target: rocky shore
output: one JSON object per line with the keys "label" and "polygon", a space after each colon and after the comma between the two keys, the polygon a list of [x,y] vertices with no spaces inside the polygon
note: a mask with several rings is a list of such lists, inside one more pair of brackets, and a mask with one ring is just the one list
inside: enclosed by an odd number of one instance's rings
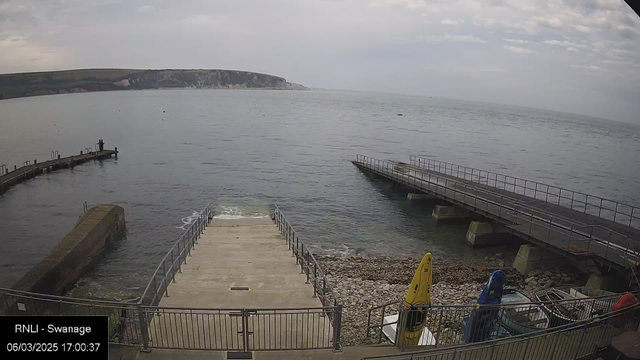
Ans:
{"label": "rocky shore", "polygon": [[[369,338],[366,334],[368,312],[369,308],[403,299],[417,267],[421,259],[393,259],[387,258],[316,256],[334,289],[336,295],[343,303],[343,345],[360,345],[377,343],[377,336]],[[517,272],[511,265],[513,259],[503,258],[500,253],[482,260],[443,260],[434,258],[433,271],[432,305],[474,304],[476,300],[493,270],[502,269],[507,277],[506,286],[518,288],[529,294],[546,287],[566,288],[585,284],[588,275],[572,267],[567,267],[534,272],[526,277]]]}

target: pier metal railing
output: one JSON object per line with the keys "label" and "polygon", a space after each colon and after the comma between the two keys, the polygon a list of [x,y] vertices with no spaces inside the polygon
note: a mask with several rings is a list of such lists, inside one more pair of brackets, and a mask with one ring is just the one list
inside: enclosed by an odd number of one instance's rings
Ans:
{"label": "pier metal railing", "polygon": [[616,222],[621,224],[640,229],[640,209],[631,205],[589,194],[539,182],[470,167],[441,161],[421,156],[410,155],[410,164],[421,168],[503,190],[526,196]]}
{"label": "pier metal railing", "polygon": [[175,282],[175,274],[181,272],[182,264],[187,264],[187,259],[191,254],[191,250],[194,249],[198,239],[204,231],[209,222],[209,216],[213,214],[209,203],[205,208],[200,211],[195,219],[184,232],[165,255],[152,275],[140,300],[141,304],[147,306],[157,306],[162,298],[169,295],[168,287],[171,282]]}
{"label": "pier metal railing", "polygon": [[590,358],[600,353],[610,340],[615,336],[627,331],[636,331],[640,322],[640,303],[632,306],[584,320],[556,327],[510,337],[501,338],[474,343],[467,343],[439,348],[432,347],[425,350],[367,357],[363,359],[432,360],[472,359],[477,360],[508,360],[512,359],[535,360],[570,360]]}
{"label": "pier metal railing", "polygon": [[469,183],[437,175],[425,169],[407,164],[376,159],[361,155],[356,155],[356,163],[368,170],[389,178],[396,182],[433,194],[451,203],[471,209],[475,212],[493,219],[508,223],[507,229],[519,235],[554,247],[574,256],[598,256],[600,260],[624,268],[629,267],[629,259],[640,259],[640,254],[635,249],[638,241],[603,227],[599,228],[581,223],[531,206],[512,196],[495,192]]}
{"label": "pier metal railing", "polygon": [[329,349],[339,350],[339,342],[335,338],[339,336],[341,307],[334,307],[271,309],[225,309],[149,307],[142,307],[146,319],[148,319],[149,347],[160,348],[205,350],[221,350],[243,352],[270,350]]}
{"label": "pier metal railing", "polygon": [[109,343],[138,346],[144,349],[157,348],[240,351],[312,349],[340,349],[341,306],[329,306],[312,308],[260,309],[246,309],[180,308],[149,306],[144,306],[139,303],[129,303],[73,298],[26,292],[0,288],[0,315],[98,315],[107,316],[109,320]]}
{"label": "pier metal railing", "polygon": [[298,308],[230,309],[158,307],[162,297],[168,295],[168,287],[186,261],[213,214],[209,205],[198,213],[197,217],[163,258],[153,274],[141,298],[136,303],[125,303],[54,296],[0,288],[0,315],[103,315],[109,317],[111,343],[139,346],[144,349],[155,348],[222,350],[247,352],[261,350],[324,349],[341,350],[342,306],[336,297],[326,277],[308,248],[299,239],[296,233],[277,206],[274,216],[278,226],[309,283],[313,284],[314,296],[319,297],[323,307]]}
{"label": "pier metal railing", "polygon": [[[515,334],[532,332],[589,319],[612,312],[614,303],[624,294],[612,294],[601,296],[553,301],[492,305],[432,305],[417,309],[402,309],[402,301],[389,302],[370,308],[368,312],[366,336],[378,343],[392,342],[404,350],[406,340],[416,340],[412,333],[404,334],[410,322],[424,323],[429,332],[421,336],[426,345],[436,348],[478,342],[498,337],[510,337]],[[382,330],[389,330],[392,325],[400,329],[393,340]],[[384,318],[393,315],[397,316],[397,320],[389,321]],[[476,321],[483,318],[494,318],[493,322]],[[640,295],[640,291],[632,292],[636,297]]]}
{"label": "pier metal railing", "polygon": [[306,274],[307,283],[312,283],[314,291],[314,296],[319,297],[323,306],[337,306],[341,304],[335,293],[331,285],[318,262],[310,251],[310,248],[301,241],[296,231],[291,225],[277,205],[275,205],[274,215],[275,221],[291,252],[296,258],[296,264],[300,264],[301,274]]}

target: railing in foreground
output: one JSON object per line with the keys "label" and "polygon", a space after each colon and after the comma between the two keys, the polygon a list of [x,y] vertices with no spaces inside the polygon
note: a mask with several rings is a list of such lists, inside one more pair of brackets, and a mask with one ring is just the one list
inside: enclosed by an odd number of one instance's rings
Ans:
{"label": "railing in foreground", "polygon": [[300,264],[301,274],[305,274],[307,279],[307,283],[311,282],[313,286],[314,295],[319,297],[323,306],[337,306],[341,305],[335,294],[332,287],[317,261],[306,245],[300,240],[298,235],[277,205],[275,205],[274,215],[275,221],[290,250],[292,251],[292,256],[296,256],[296,264]]}
{"label": "railing in foreground", "polygon": [[625,225],[640,229],[640,209],[630,205],[596,196],[534,181],[474,168],[440,161],[426,157],[410,155],[410,164],[421,168],[470,181],[476,183],[512,192],[561,206],[609,220]]}
{"label": "railing in foreground", "polygon": [[204,231],[208,224],[209,216],[212,212],[209,203],[204,209],[200,211],[199,215],[171,248],[163,258],[151,277],[140,300],[140,304],[148,306],[157,306],[164,295],[168,295],[168,287],[171,281],[175,282],[175,274],[181,272],[181,265],[187,263],[187,257],[191,255],[191,250],[194,249],[197,240]]}
{"label": "railing in foreground", "polygon": [[149,347],[156,348],[238,351],[247,352],[259,350],[325,349],[340,350],[339,337],[341,307],[274,309],[218,309],[164,308],[143,307],[144,315],[149,321],[148,331],[150,340]]}
{"label": "railing in foreground", "polygon": [[496,220],[518,225],[515,231],[526,236],[552,245],[576,256],[594,255],[626,268],[630,265],[627,258],[639,258],[640,254],[635,248],[635,240],[605,228],[595,228],[533,207],[511,196],[497,193],[464,181],[460,181],[428,172],[418,167],[407,167],[395,162],[376,159],[357,154],[356,162],[371,171],[390,178],[397,182],[431,193],[456,205],[471,208],[475,212]]}
{"label": "railing in foreground", "polygon": [[338,302],[326,277],[313,256],[300,240],[293,229],[276,206],[275,219],[279,227],[308,282],[312,282],[315,296],[319,297],[323,306],[314,308],[248,309],[176,308],[157,306],[163,296],[168,294],[168,286],[180,270],[207,224],[211,211],[208,205],[164,257],[153,275],[140,300],[135,304],[72,298],[25,292],[0,288],[0,315],[104,315],[109,317],[110,343],[140,346],[144,349],[162,348],[240,351],[306,349],[327,349],[340,350],[342,304]]}
{"label": "railing in foreground", "polygon": [[534,360],[570,360],[581,359],[595,355],[601,350],[598,343],[608,340],[626,331],[636,331],[640,322],[640,303],[636,305],[590,319],[564,325],[554,328],[511,337],[437,349],[433,348],[428,350],[367,357],[364,359],[433,360],[473,359],[478,360],[508,360],[513,359]]}
{"label": "railing in foreground", "polygon": [[[428,345],[438,348],[474,342],[484,341],[492,337],[509,337],[513,334],[524,332],[532,332],[564,325],[568,323],[590,319],[611,312],[615,303],[624,294],[613,294],[603,296],[583,298],[549,302],[539,302],[493,305],[433,305],[420,310],[401,310],[401,300],[384,304],[369,309],[367,327],[367,337],[373,337],[378,343],[382,343],[386,338],[382,331],[384,327],[393,324],[397,325],[400,321],[385,322],[384,317],[397,314],[399,319],[422,319],[429,331],[425,339]],[[483,327],[484,323],[472,320],[475,314],[476,318],[483,316],[493,317],[497,321],[492,328]],[[405,333],[402,331],[397,333],[399,339],[390,339],[402,349],[404,345]],[[640,291],[632,292],[636,297],[640,295]]]}
{"label": "railing in foreground", "polygon": [[166,307],[144,306],[138,303],[131,304],[54,296],[0,288],[0,315],[101,315],[109,317],[109,343],[140,346],[144,349],[155,348],[232,351],[311,349],[340,349],[339,337],[342,306],[330,306],[314,308],[262,309],[170,308]]}
{"label": "railing in foreground", "polygon": [[144,338],[145,323],[139,303],[132,304],[119,302],[79,299],[19,291],[10,289],[0,288],[0,315],[104,315],[109,317],[109,343],[144,346]]}

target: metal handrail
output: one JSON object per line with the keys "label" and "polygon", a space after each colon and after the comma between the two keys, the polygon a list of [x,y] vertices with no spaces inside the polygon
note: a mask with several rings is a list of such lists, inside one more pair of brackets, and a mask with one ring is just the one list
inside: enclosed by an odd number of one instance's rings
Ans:
{"label": "metal handrail", "polygon": [[5,288],[0,288],[0,294],[6,293],[17,297],[30,298],[48,301],[62,302],[64,303],[80,305],[92,304],[97,305],[131,305],[133,306],[137,303],[130,303],[106,300],[102,300],[81,298],[77,298],[53,295],[38,293]]}
{"label": "metal handrail", "polygon": [[[140,304],[145,305],[157,305],[160,301],[163,295],[162,294],[168,295],[168,282],[175,281],[175,272],[181,272],[181,266],[183,262],[186,264],[186,258],[197,242],[197,238],[201,235],[208,224],[209,215],[213,212],[210,208],[210,203],[204,209],[199,212],[198,217],[180,237],[165,255],[152,275],[140,300]],[[147,296],[153,284],[153,296],[149,302],[146,302]],[[177,248],[177,254],[174,258],[174,252]],[[170,262],[168,269],[166,262]],[[161,277],[160,281],[157,280],[158,276]],[[182,250],[180,247],[182,243]]]}
{"label": "metal handrail", "polygon": [[[530,224],[527,236],[531,236],[531,232],[534,221],[543,222],[543,226],[548,230],[547,241],[551,236],[551,232],[569,237],[568,245],[562,249],[575,255],[584,255],[585,252],[577,253],[570,251],[571,241],[575,238],[577,242],[588,241],[586,253],[589,253],[592,247],[592,241],[605,248],[605,259],[613,261],[607,257],[610,249],[621,251],[627,256],[635,257],[639,256],[630,246],[632,239],[626,238],[627,243],[626,247],[611,242],[612,232],[606,229],[609,233],[607,240],[594,236],[593,232],[587,233],[579,230],[585,225],[548,214],[544,214],[537,209],[523,204],[518,200],[503,194],[498,194],[479,187],[429,173],[422,172],[419,167],[409,167],[408,171],[413,171],[415,175],[408,174],[397,170],[396,167],[402,164],[372,158],[358,154],[355,162],[369,165],[372,171],[382,173],[381,169],[393,176],[394,180],[413,186],[428,184],[427,188],[435,186],[435,190],[425,189],[425,191],[433,192],[454,203],[461,203],[465,206],[472,206],[476,211],[483,210],[490,217],[508,221],[519,220],[526,220]],[[459,189],[469,190],[501,199],[497,202]],[[488,212],[489,205],[497,206],[499,210],[498,215]],[[465,202],[455,199],[455,194],[462,196]],[[429,177],[425,178],[416,176],[418,172]],[[504,200],[510,200],[513,204],[506,205]],[[479,203],[484,204],[484,208],[478,207]],[[467,205],[467,199],[474,201]],[[447,194],[454,193],[454,197]],[[511,216],[511,220],[505,216]]]}
{"label": "metal handrail", "polygon": [[[443,305],[429,305],[425,308],[432,312],[451,311],[457,314],[466,314],[477,309],[481,311],[525,307],[547,306],[548,307],[561,305],[565,307],[574,309],[579,305],[584,305],[591,306],[591,309],[595,309],[597,304],[607,303],[611,305],[627,292],[623,293],[617,293],[606,295],[594,296],[582,298],[566,299],[555,301],[534,301],[517,303],[489,304],[465,304]],[[383,318],[388,307],[397,306],[397,311],[401,310],[400,306],[404,300],[397,300],[369,308],[368,312],[366,333],[369,337],[371,329],[381,329],[386,326],[399,323],[398,321],[383,323]],[[380,324],[371,324],[372,313],[382,309]],[[640,296],[640,290],[636,290],[629,292],[637,297]],[[381,339],[382,333],[380,331],[379,336],[379,342]]]}
{"label": "metal handrail", "polygon": [[[307,276],[307,282],[313,281],[314,297],[319,296],[323,306],[327,306],[327,295],[333,296],[333,306],[337,306],[341,303],[333,290],[331,285],[318,262],[305,244],[299,238],[297,233],[279,208],[275,203],[274,218],[279,229],[294,257],[296,257],[296,264],[301,265],[301,272]],[[323,284],[317,283],[320,278]]]}
{"label": "metal handrail", "polygon": [[[216,343],[217,336],[236,337],[238,321],[223,319],[219,335],[212,334],[211,329],[204,330],[205,323],[216,331],[215,323],[219,316],[242,318],[243,339],[247,339],[251,333],[250,324],[266,324],[269,320],[269,326],[261,329],[263,336],[275,339],[278,336],[282,336],[281,329],[295,330],[294,334],[281,337],[278,343],[285,346],[243,342],[244,351],[307,349],[327,349],[340,350],[340,336],[342,305],[332,306],[303,308],[201,308],[146,306],[138,302],[120,302],[64,297],[0,288],[0,315],[109,315],[110,330],[112,326],[123,335],[117,339],[110,338],[109,342],[140,346],[146,349],[157,347],[165,347],[166,336],[182,349],[201,349],[201,343],[195,344],[192,339],[200,339],[209,345],[206,350],[226,350],[225,346]],[[180,329],[180,334],[174,333],[171,323],[182,323],[201,324],[196,326],[186,326]],[[312,320],[318,325],[315,337],[309,326]],[[162,334],[161,329],[167,329],[168,320],[169,333]],[[286,344],[295,342],[296,346],[292,348]],[[322,329],[318,326],[323,321]],[[309,343],[302,342],[305,338]],[[236,348],[228,350],[240,350]]]}
{"label": "metal handrail", "polygon": [[[613,318],[623,316],[626,314],[633,314],[634,311],[640,310],[640,302],[638,304],[584,320],[538,331],[509,337],[500,339],[489,340],[480,342],[448,346],[442,349],[433,349],[418,351],[406,352],[394,354],[380,355],[366,357],[363,359],[414,359],[414,356],[427,356],[433,354],[441,355],[452,352],[454,353],[459,349],[479,349],[494,346],[499,343],[513,343],[523,341],[530,341],[530,339],[545,336],[560,336],[561,333],[588,328],[601,323],[605,323]],[[632,316],[625,316],[622,320],[633,321],[638,320]]]}
{"label": "metal handrail", "polygon": [[187,310],[210,311],[239,311],[244,310],[267,311],[289,311],[312,310],[320,310],[337,309],[339,306],[329,306],[307,307],[280,308],[219,308],[197,307],[178,307],[156,306],[143,305],[140,307],[147,309],[154,309],[177,310]]}
{"label": "metal handrail", "polygon": [[[521,302],[516,305],[567,305],[565,304],[576,302],[576,303],[595,300],[596,301],[610,300],[621,296],[627,293],[631,293],[635,296],[640,296],[640,290],[639,290],[595,296],[584,298],[566,299],[554,301],[539,301]],[[501,307],[509,307],[515,305],[510,303],[504,304],[464,304],[442,305],[428,305],[428,308],[434,309],[443,308],[461,308],[476,309],[489,308],[493,309]],[[376,310],[383,307],[401,303],[403,300],[397,300],[370,308],[369,311]]]}
{"label": "metal handrail", "polygon": [[[639,208],[625,203],[551,185],[539,182],[493,172],[436,160],[428,157],[410,155],[410,164],[433,171],[467,180],[529,197],[568,208],[622,224],[640,229],[640,222],[634,226],[634,220],[640,220]],[[618,215],[628,218],[628,223],[618,219]],[[588,211],[589,207],[595,207],[597,214]],[[612,218],[605,216],[607,211],[612,213]],[[590,198],[595,199],[596,203],[589,202]],[[623,212],[624,207],[631,210],[628,212]],[[549,192],[555,188],[558,192]],[[539,199],[538,194],[545,195]],[[575,208],[575,204],[582,205]],[[517,189],[522,189],[521,194]],[[514,182],[508,182],[511,178]],[[558,201],[550,201],[555,198]],[[609,207],[605,206],[610,203]],[[502,184],[501,188],[498,184]],[[528,195],[527,190],[530,190]]]}

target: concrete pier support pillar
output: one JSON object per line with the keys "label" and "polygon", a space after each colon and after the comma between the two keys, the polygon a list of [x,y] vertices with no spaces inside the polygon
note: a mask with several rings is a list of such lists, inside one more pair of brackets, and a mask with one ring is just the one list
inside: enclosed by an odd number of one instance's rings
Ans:
{"label": "concrete pier support pillar", "polygon": [[526,276],[531,270],[556,266],[566,261],[563,257],[545,249],[529,244],[525,244],[520,246],[518,253],[513,263],[513,267],[519,272]]}
{"label": "concrete pier support pillar", "polygon": [[497,223],[476,221],[471,221],[466,235],[466,239],[469,244],[474,247],[483,246],[488,246],[504,244],[513,239],[513,235],[507,232],[503,226]]}
{"label": "concrete pier support pillar", "polygon": [[432,195],[428,194],[416,193],[410,193],[408,194],[407,195],[407,200],[420,201],[428,200],[432,200],[436,199],[436,197]]}
{"label": "concrete pier support pillar", "polygon": [[474,215],[472,212],[462,207],[454,206],[436,205],[433,210],[432,215],[438,224],[443,223],[460,222],[470,220]]}

